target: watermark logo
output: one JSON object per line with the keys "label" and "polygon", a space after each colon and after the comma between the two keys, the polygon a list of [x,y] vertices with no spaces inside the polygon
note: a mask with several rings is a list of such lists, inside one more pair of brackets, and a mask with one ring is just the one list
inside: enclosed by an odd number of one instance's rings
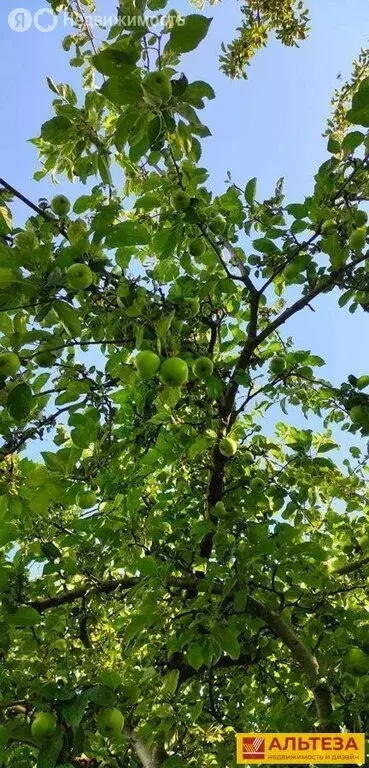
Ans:
{"label": "watermark logo", "polygon": [[250,759],[255,760],[257,759],[262,760],[265,758],[265,739],[261,737],[249,737],[245,736],[242,741],[243,757],[246,761]]}
{"label": "watermark logo", "polygon": [[[132,15],[124,16],[112,15],[108,16],[94,15],[85,16],[85,22],[89,29],[100,28],[108,28],[114,26],[120,26],[126,29],[145,28],[149,29],[156,26],[163,27],[169,29],[175,26],[184,24],[185,20],[179,13],[171,13],[167,15],[160,14],[143,16],[141,15]],[[57,16],[50,8],[42,7],[33,14],[24,8],[17,8],[10,12],[8,16],[8,24],[11,30],[17,32],[25,32],[33,28],[42,33],[51,32],[59,25],[65,28],[75,28],[75,24],[69,15],[65,12]]]}
{"label": "watermark logo", "polygon": [[346,733],[257,733],[237,734],[237,765],[276,764],[316,764],[321,765],[328,764],[332,765],[342,764],[361,765],[365,764],[365,734]]}
{"label": "watermark logo", "polygon": [[46,8],[42,8],[35,13],[33,17],[33,23],[36,29],[41,32],[48,32],[53,31],[56,27],[58,23],[58,19],[51,9]]}
{"label": "watermark logo", "polygon": [[10,12],[8,18],[8,22],[10,29],[16,32],[24,32],[28,31],[31,27],[33,23],[33,17],[31,13],[26,9],[22,8],[16,8]]}

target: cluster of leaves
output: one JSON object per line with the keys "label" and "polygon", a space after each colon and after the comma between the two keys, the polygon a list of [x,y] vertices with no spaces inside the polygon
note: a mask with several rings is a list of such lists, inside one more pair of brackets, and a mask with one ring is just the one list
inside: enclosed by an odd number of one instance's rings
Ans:
{"label": "cluster of leaves", "polygon": [[332,101],[332,113],[328,121],[326,135],[337,141],[341,142],[350,127],[350,123],[347,117],[347,113],[350,108],[353,97],[362,82],[369,77],[369,49],[362,49],[357,59],[353,62],[351,79],[343,85],[341,89],[336,89]]}
{"label": "cluster of leaves", "polygon": [[[235,731],[293,731],[367,729],[369,697],[365,674],[369,669],[367,597],[368,537],[367,447],[361,438],[369,436],[369,376],[353,376],[339,386],[317,375],[325,361],[284,337],[284,325],[323,294],[332,293],[352,312],[369,305],[367,233],[369,81],[359,82],[348,112],[346,133],[329,141],[330,156],[316,174],[313,192],[300,203],[286,204],[281,181],[269,199],[258,201],[256,178],[241,186],[230,180],[224,192],[215,197],[206,186],[208,171],[200,165],[202,139],[210,134],[199,115],[214,90],[202,80],[190,82],[181,71],[183,57],[205,38],[210,20],[196,13],[156,34],[142,26],[117,24],[105,45],[95,51],[81,8],[72,10],[81,27],[64,45],[76,49],[73,63],[81,66],[87,91],[82,104],[70,86],[49,81],[56,111],[35,141],[44,166],[37,176],[64,174],[87,185],[71,207],[63,196],[34,205],[2,179],[0,214],[0,584],[1,606],[0,637],[0,752],[4,766],[114,766],[180,768],[185,765],[233,768]],[[267,413],[278,405],[285,415],[298,412],[320,424],[319,432],[279,421],[269,437],[265,426]],[[96,726],[102,711],[113,708],[124,714],[125,727],[108,740]],[[45,743],[35,741],[33,725],[39,711],[54,712],[57,725]],[[187,375],[174,386],[157,367],[173,356],[181,360]],[[33,209],[22,230],[12,224],[11,201],[16,195]],[[147,376],[135,362],[139,350],[153,353],[159,364]],[[337,441],[340,429],[353,444],[343,462]],[[131,18],[144,8],[120,7],[122,18]],[[208,375],[198,376],[198,360],[208,359]],[[120,195],[112,179],[124,173],[124,191]]]}
{"label": "cluster of leaves", "polygon": [[285,46],[297,46],[301,40],[306,39],[309,29],[309,21],[308,12],[302,0],[247,0],[241,8],[241,25],[237,28],[238,35],[229,45],[222,44],[222,54],[220,58],[222,71],[232,78],[247,77],[246,67],[249,66],[256,52],[267,44],[269,36],[272,32]]}

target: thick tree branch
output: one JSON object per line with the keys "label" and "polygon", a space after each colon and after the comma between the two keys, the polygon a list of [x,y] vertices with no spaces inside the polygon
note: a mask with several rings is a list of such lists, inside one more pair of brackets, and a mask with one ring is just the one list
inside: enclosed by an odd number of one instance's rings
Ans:
{"label": "thick tree branch", "polygon": [[291,627],[286,623],[282,617],[271,610],[265,605],[249,596],[246,610],[264,621],[274,632],[290,650],[292,657],[296,660],[306,677],[310,688],[313,694],[318,716],[321,722],[322,727],[329,729],[330,720],[332,713],[331,695],[328,686],[320,679],[318,663],[314,656],[299,638]]}
{"label": "thick tree branch", "polygon": [[0,185],[14,196],[18,198],[22,202],[36,213],[41,216],[44,220],[55,225],[59,230],[62,235],[66,237],[67,233],[65,227],[58,222],[54,217],[45,210],[35,204],[4,180],[5,179],[0,178]]}
{"label": "thick tree branch", "polygon": [[[309,687],[313,694],[319,719],[328,728],[332,709],[330,692],[328,686],[320,679],[318,663],[314,656],[284,619],[255,598],[249,596],[245,609],[246,613],[259,618],[280,638],[302,670],[306,677]],[[62,593],[53,597],[30,601],[26,604],[31,606],[41,613],[51,608],[70,603],[89,595],[98,594],[109,594],[119,589],[127,590],[145,582],[140,577],[124,577],[120,579],[111,580],[92,586],[89,582],[77,589]],[[197,592],[201,584],[198,578],[169,577],[164,584],[168,587],[173,587],[181,589],[191,589]],[[184,680],[194,673],[184,664],[179,671]],[[222,594],[222,583],[214,583],[211,590],[213,594]],[[235,663],[249,664],[253,662],[247,655]],[[224,662],[224,666],[231,666],[232,660]],[[175,658],[172,663],[178,668]],[[146,759],[151,759],[150,755],[146,755]],[[150,763],[142,764],[150,767]]]}
{"label": "thick tree branch", "polygon": [[134,731],[128,728],[124,728],[124,734],[133,748],[143,767],[144,768],[159,768],[160,764],[159,760],[155,757],[154,753],[150,751],[142,740],[136,735]]}

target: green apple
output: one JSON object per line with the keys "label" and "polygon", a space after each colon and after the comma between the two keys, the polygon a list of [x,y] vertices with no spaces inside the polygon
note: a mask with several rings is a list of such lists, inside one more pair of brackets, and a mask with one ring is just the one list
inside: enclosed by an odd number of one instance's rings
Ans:
{"label": "green apple", "polygon": [[93,491],[83,491],[77,495],[77,501],[78,504],[81,509],[89,509],[96,505],[97,501],[97,497]]}
{"label": "green apple", "polygon": [[251,479],[250,484],[250,489],[255,492],[257,492],[263,490],[265,486],[265,484],[262,478],[258,477],[255,477]]}
{"label": "green apple", "polygon": [[335,221],[332,219],[328,219],[323,222],[321,229],[321,233],[324,234],[329,234],[333,233],[336,229],[337,226]]}
{"label": "green apple", "polygon": [[205,250],[205,245],[204,240],[200,237],[199,237],[190,241],[189,246],[189,251],[192,256],[196,258],[197,257],[201,257],[203,254]]}
{"label": "green apple", "polygon": [[369,655],[362,650],[358,647],[352,647],[345,656],[344,661],[346,669],[353,674],[357,676],[367,675],[369,671]]}
{"label": "green apple", "polygon": [[200,309],[200,302],[198,298],[190,297],[184,299],[184,301],[186,308],[186,316],[191,317],[195,317],[198,313]]}
{"label": "green apple", "polygon": [[283,357],[279,356],[274,356],[271,360],[269,364],[269,368],[270,372],[276,375],[280,374],[284,371],[285,367],[285,361]]}
{"label": "green apple", "polygon": [[137,355],[134,362],[138,373],[140,378],[144,380],[149,379],[155,376],[159,369],[160,365],[160,359],[158,355],[152,351],[148,350],[141,350]]}
{"label": "green apple", "polygon": [[82,290],[88,288],[91,284],[93,279],[93,275],[91,270],[89,266],[81,263],[75,263],[68,268],[67,273],[67,279],[69,287],[75,290]]}
{"label": "green apple", "polygon": [[8,352],[0,354],[0,377],[4,377],[4,378],[16,375],[20,368],[21,364],[18,356],[13,352]]}
{"label": "green apple", "polygon": [[349,410],[349,415],[352,422],[356,425],[361,425],[369,423],[369,407],[362,405],[355,405]]}
{"label": "green apple", "polygon": [[77,219],[71,223],[68,227],[67,232],[67,236],[69,241],[72,246],[76,245],[86,238],[88,231],[85,222],[81,219]]}
{"label": "green apple", "polygon": [[178,190],[172,194],[171,199],[171,203],[173,208],[178,212],[183,212],[187,210],[190,204],[191,200],[189,195],[183,190]]}
{"label": "green apple", "polygon": [[54,734],[57,726],[57,718],[53,713],[49,712],[39,712],[36,716],[32,723],[31,728],[31,732],[33,737],[36,742],[42,742],[46,741],[51,738]]}
{"label": "green apple", "polygon": [[368,215],[365,211],[361,210],[357,210],[354,217],[355,219],[355,225],[359,228],[364,227],[367,223],[368,219]]}
{"label": "green apple", "polygon": [[24,251],[35,250],[39,247],[39,241],[35,233],[30,231],[25,231],[17,234],[14,239],[14,244],[22,250]]}
{"label": "green apple", "polygon": [[170,79],[166,73],[160,71],[156,71],[147,74],[142,83],[145,100],[154,105],[166,103],[172,98],[172,87]]}
{"label": "green apple", "polygon": [[226,516],[227,512],[224,502],[220,501],[217,501],[215,505],[213,510],[216,517],[222,517]]}
{"label": "green apple", "polygon": [[51,368],[54,364],[56,359],[56,355],[50,350],[46,348],[44,349],[41,348],[35,357],[35,360],[38,366],[44,368]]}
{"label": "green apple", "polygon": [[51,208],[54,213],[58,216],[63,217],[67,215],[70,210],[70,203],[67,197],[61,194],[54,196],[51,202]]}
{"label": "green apple", "polygon": [[356,250],[361,250],[365,246],[367,234],[367,227],[362,227],[354,230],[351,234],[349,240],[349,245],[351,249]]}
{"label": "green apple", "polygon": [[17,280],[16,274],[13,269],[6,267],[0,267],[0,289],[4,289],[8,288],[8,286],[13,284]]}
{"label": "green apple", "polygon": [[220,215],[216,215],[212,217],[211,217],[209,221],[209,227],[213,233],[219,235],[224,233],[226,226],[226,221],[224,217]]}
{"label": "green apple", "polygon": [[165,360],[160,367],[160,378],[163,383],[170,386],[180,386],[186,383],[188,379],[188,367],[186,362],[180,358],[176,357],[172,357]]}
{"label": "green apple", "polygon": [[221,439],[219,446],[220,453],[224,456],[228,458],[233,457],[236,453],[238,449],[238,443],[233,439],[229,437]]}
{"label": "green apple", "polygon": [[200,379],[205,381],[207,379],[212,376],[214,366],[212,360],[206,357],[199,357],[195,362],[193,366],[193,372],[196,377]]}
{"label": "green apple", "polygon": [[120,710],[116,708],[108,708],[102,710],[97,717],[97,725],[99,733],[105,738],[114,739],[120,735],[124,724],[124,717]]}

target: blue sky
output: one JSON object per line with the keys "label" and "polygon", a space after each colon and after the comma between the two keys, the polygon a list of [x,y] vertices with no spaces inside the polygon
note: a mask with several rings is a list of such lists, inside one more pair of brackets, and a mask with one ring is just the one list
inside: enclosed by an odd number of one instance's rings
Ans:
{"label": "blue sky", "polygon": [[[197,52],[184,56],[183,69],[189,78],[208,80],[215,88],[218,98],[208,105],[204,119],[214,135],[204,141],[203,163],[209,166],[213,191],[220,192],[228,169],[241,187],[250,177],[257,176],[259,197],[270,195],[277,178],[284,175],[289,202],[299,201],[310,192],[314,173],[326,156],[326,140],[322,136],[338,72],[345,78],[349,76],[352,61],[367,43],[369,30],[369,0],[310,0],[312,27],[310,38],[297,49],[287,49],[275,40],[251,64],[248,81],[231,81],[218,71],[218,56],[221,41],[230,41],[239,19],[238,2],[225,0],[216,7],[206,6],[205,12],[214,17],[209,36]],[[48,178],[38,183],[31,179],[38,165],[35,148],[26,140],[39,134],[40,124],[50,117],[52,95],[44,82],[48,74],[58,82],[69,82],[78,88],[79,70],[70,68],[67,54],[61,48],[61,41],[67,31],[59,25],[53,32],[43,33],[33,29],[19,34],[8,29],[7,16],[19,3],[2,0],[0,12],[0,41],[2,57],[0,175],[33,199],[52,196],[56,191]],[[367,373],[369,356],[369,316],[360,312],[353,316],[337,307],[336,301],[325,296],[315,304],[315,314],[307,310],[289,323],[288,330],[301,348],[311,348],[328,361],[324,374],[337,382],[346,378],[348,373]],[[77,198],[82,189],[76,185],[72,188],[62,178],[59,190]],[[115,11],[115,0],[101,0],[98,5],[100,11],[109,15]],[[32,13],[47,4],[34,0],[28,0],[27,7]],[[189,5],[182,0],[175,7],[188,13]]]}

